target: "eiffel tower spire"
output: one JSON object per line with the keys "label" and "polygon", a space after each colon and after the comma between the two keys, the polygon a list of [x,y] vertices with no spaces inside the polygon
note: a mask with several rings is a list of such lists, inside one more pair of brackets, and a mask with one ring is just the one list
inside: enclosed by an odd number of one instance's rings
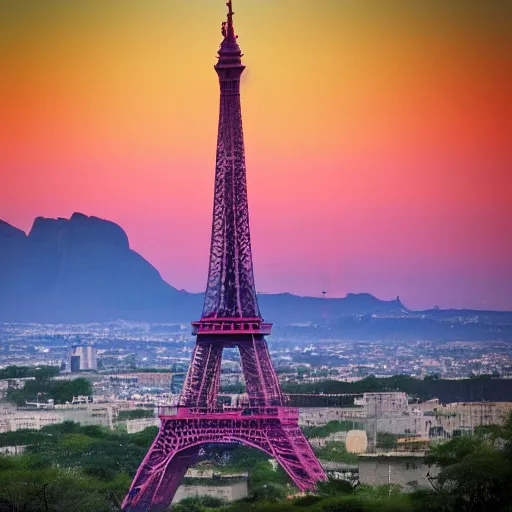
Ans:
{"label": "eiffel tower spire", "polygon": [[220,90],[220,101],[213,214],[209,271],[202,318],[261,318],[256,296],[252,260],[247,192],[244,142],[240,98],[240,77],[245,68],[241,61],[241,52],[234,32],[232,2],[229,0],[227,18],[222,27],[223,40],[220,46],[218,63],[214,66],[219,78]]}
{"label": "eiffel tower spire", "polygon": [[233,15],[234,13],[232,9],[232,0],[229,0],[226,4],[228,8],[227,20],[227,32],[226,36],[228,40],[232,41],[236,41],[236,37],[234,33],[233,20]]}
{"label": "eiffel tower spire", "polygon": [[231,0],[226,3],[228,8],[227,21],[222,22],[221,30],[223,37],[219,50],[219,57],[220,61],[219,64],[228,64],[233,62],[221,62],[224,61],[228,61],[237,55],[239,58],[242,56],[240,48],[237,42],[238,37],[235,33],[234,29],[233,18],[234,13],[232,9],[232,2]]}

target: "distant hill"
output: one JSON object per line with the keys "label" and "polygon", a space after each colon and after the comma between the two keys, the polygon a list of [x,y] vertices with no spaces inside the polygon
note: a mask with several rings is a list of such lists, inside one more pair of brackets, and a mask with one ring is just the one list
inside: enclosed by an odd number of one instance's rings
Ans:
{"label": "distant hill", "polygon": [[[137,321],[186,323],[199,318],[202,310],[203,295],[179,291],[163,280],[157,270],[145,259],[129,247],[128,236],[116,223],[75,212],[70,219],[37,217],[28,235],[0,219],[0,322],[70,323],[99,322],[120,319]],[[366,338],[404,336],[416,339],[423,336],[445,339],[512,339],[512,313],[482,312],[467,310],[434,310],[419,312],[409,311],[399,300],[383,301],[369,294],[348,294],[344,299],[301,297],[285,294],[260,294],[259,301],[265,319],[287,328],[290,335],[315,333],[318,337],[336,334]]]}
{"label": "distant hill", "polygon": [[95,217],[90,217],[75,212],[70,219],[53,219],[37,217],[28,235],[4,222],[0,223],[0,321],[58,322],[104,321],[112,318],[162,320],[180,316],[179,311],[193,295],[180,292],[165,282],[155,268],[136,252],[130,249],[126,233],[117,224]]}
{"label": "distant hill", "polygon": [[[202,309],[203,295],[179,291],[164,281],[157,270],[145,259],[129,247],[128,237],[122,228],[115,223],[92,216],[74,213],[70,219],[37,217],[28,235],[4,221],[0,221],[0,322],[68,322],[105,321],[113,319],[177,322],[188,322],[199,317]],[[288,322],[308,322],[320,320],[328,310],[335,314],[369,313],[386,311],[399,313],[404,307],[397,301],[382,301],[368,294],[350,295],[343,299],[325,299],[293,296],[289,294],[265,295],[259,296],[263,311],[272,312],[272,320]]]}

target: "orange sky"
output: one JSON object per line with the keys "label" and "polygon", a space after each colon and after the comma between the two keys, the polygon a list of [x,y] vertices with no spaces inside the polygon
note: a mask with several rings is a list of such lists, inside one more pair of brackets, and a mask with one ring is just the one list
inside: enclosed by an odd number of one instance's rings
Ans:
{"label": "orange sky", "polygon": [[[325,288],[332,297],[365,290],[387,300],[399,294],[408,307],[463,307],[512,309],[512,66],[512,42],[507,26],[512,14],[510,1],[471,0],[234,0],[235,24],[247,68],[242,80],[242,101],[257,290],[317,295]],[[176,287],[202,292],[206,280],[212,204],[218,105],[218,81],[213,69],[225,7],[222,0],[76,0],[14,0],[0,3],[0,218],[28,231],[35,216],[68,216],[77,211],[114,220],[127,231],[132,246],[158,268],[165,279]]]}

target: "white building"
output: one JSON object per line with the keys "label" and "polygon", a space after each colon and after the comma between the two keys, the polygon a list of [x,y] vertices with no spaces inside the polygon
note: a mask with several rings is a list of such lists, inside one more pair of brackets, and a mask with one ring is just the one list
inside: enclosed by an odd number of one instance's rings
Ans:
{"label": "white building", "polygon": [[72,347],[70,366],[72,372],[84,370],[97,370],[97,349],[92,346],[77,345]]}
{"label": "white building", "polygon": [[377,392],[375,393],[364,393],[362,399],[355,400],[355,405],[363,405],[367,411],[368,417],[377,416],[403,415],[404,413],[408,412],[408,400],[406,392]]}
{"label": "white building", "polygon": [[395,452],[390,453],[372,454],[367,454],[359,455],[358,459],[359,473],[359,480],[361,484],[374,485],[400,485],[401,489],[406,492],[415,491],[419,489],[433,489],[427,475],[435,476],[439,470],[435,467],[430,467],[425,464],[424,459],[424,453],[408,452],[399,453]]}
{"label": "white building", "polygon": [[[237,500],[248,496],[248,486],[247,481],[248,477],[248,473],[242,473],[226,475],[215,473],[211,470],[204,471],[193,469],[189,469],[185,475],[184,483],[179,486],[172,502],[174,504],[188,497],[203,496],[209,496],[219,498],[229,502]],[[187,478],[192,478],[197,482],[204,480],[204,483],[187,484]]]}

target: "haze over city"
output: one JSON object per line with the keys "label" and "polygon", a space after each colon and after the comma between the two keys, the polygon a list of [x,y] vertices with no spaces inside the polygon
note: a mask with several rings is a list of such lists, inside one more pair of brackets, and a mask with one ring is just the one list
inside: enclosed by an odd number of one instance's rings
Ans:
{"label": "haze over city", "polygon": [[[511,177],[510,134],[510,37],[506,32],[508,6],[488,8],[486,2],[468,2],[463,11],[446,1],[381,3],[326,0],[316,7],[306,0],[257,1],[238,0],[236,24],[247,69],[242,78],[242,96],[256,282],[258,290],[320,296],[325,289],[330,297],[365,291],[385,300],[399,296],[409,308],[446,307],[512,309]],[[217,79],[212,67],[221,32],[210,28],[219,13],[217,2],[151,1],[142,3],[97,1],[65,3],[49,0],[1,4],[2,76],[0,87],[2,145],[0,159],[4,185],[0,189],[0,218],[28,232],[35,216],[69,217],[75,210],[115,221],[126,230],[133,248],[147,258],[175,288],[204,291],[209,243],[218,102]]]}

